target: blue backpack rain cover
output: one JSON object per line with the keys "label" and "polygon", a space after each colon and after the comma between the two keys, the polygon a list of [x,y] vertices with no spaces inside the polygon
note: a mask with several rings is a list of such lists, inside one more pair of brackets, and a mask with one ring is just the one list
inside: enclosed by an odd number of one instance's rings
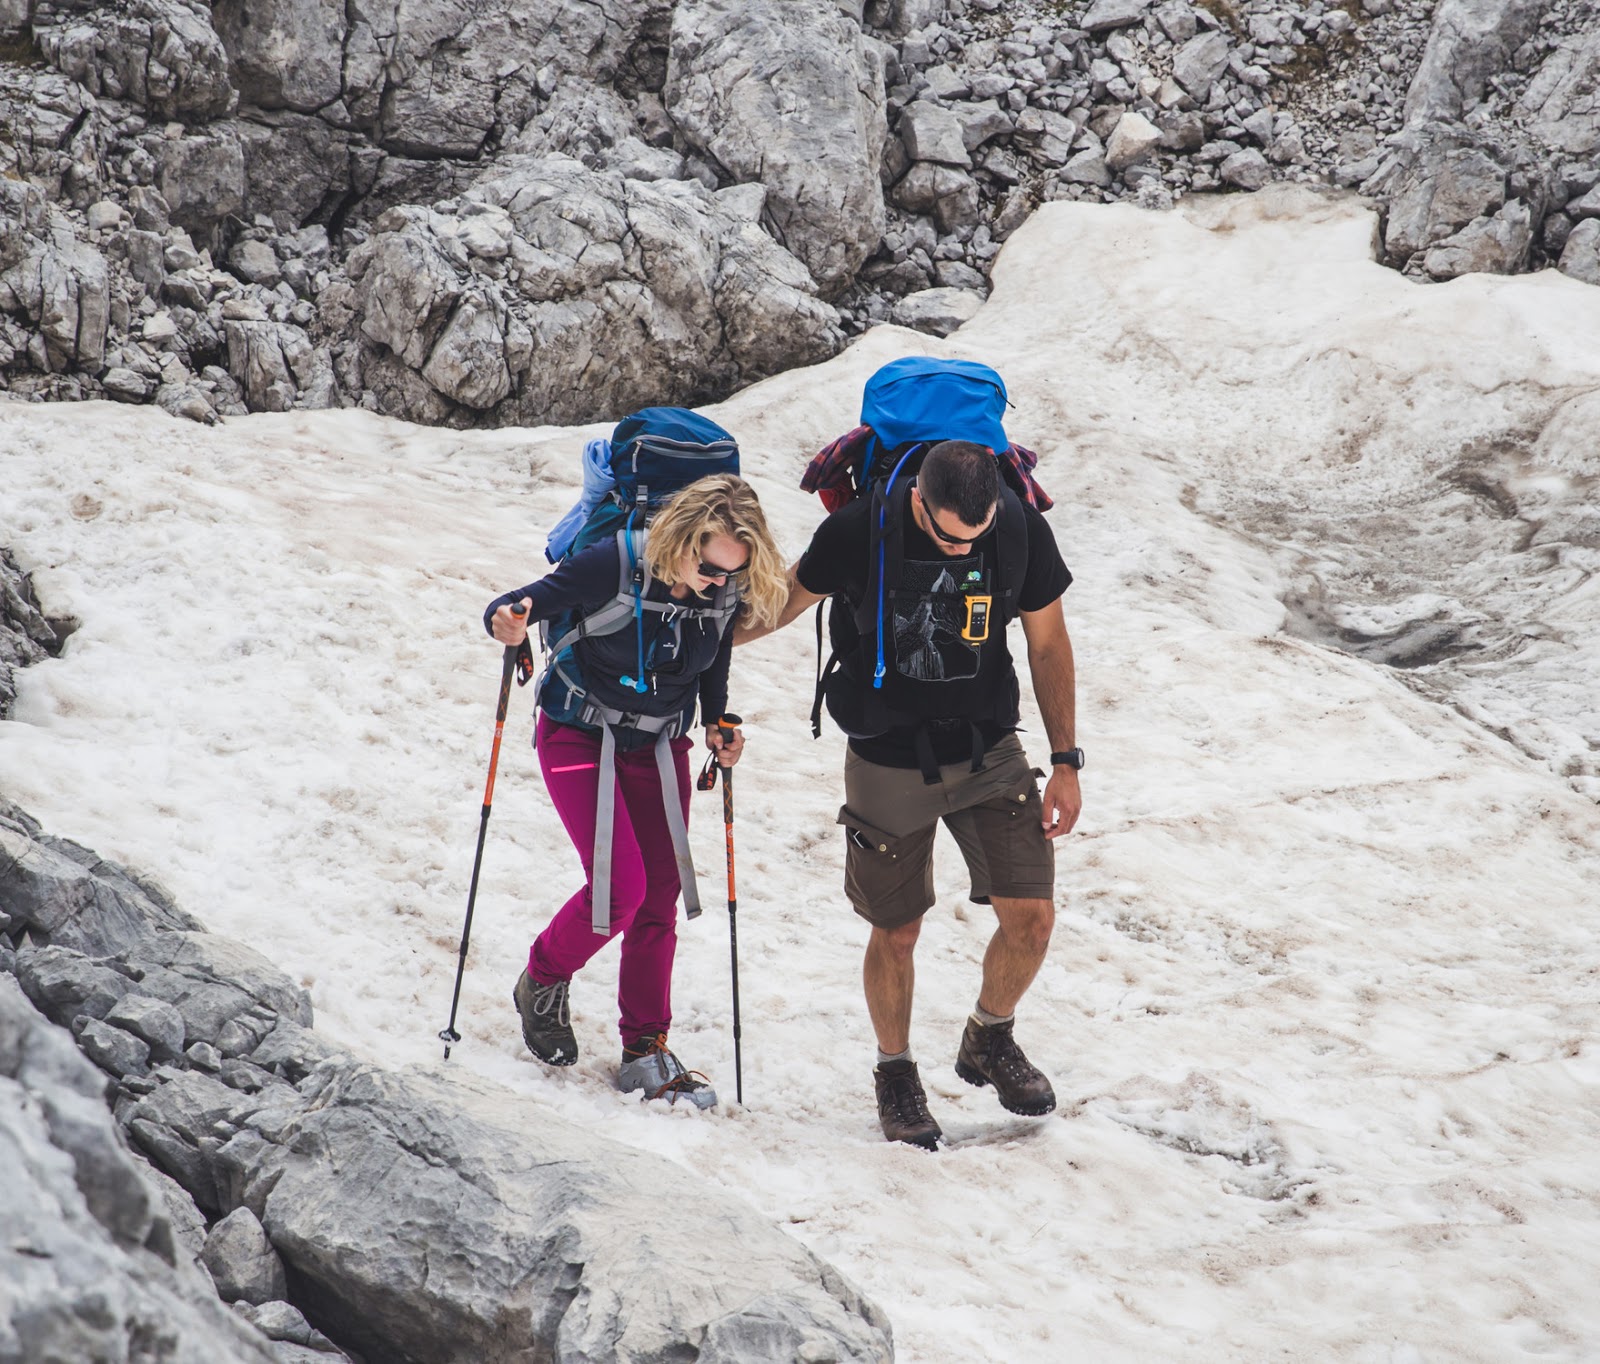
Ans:
{"label": "blue backpack rain cover", "polygon": [[[1001,422],[1009,402],[1004,383],[997,371],[980,362],[909,355],[883,365],[869,378],[864,389],[860,423],[871,427],[883,452],[892,451],[910,443],[959,440],[975,442],[999,454],[1011,445]],[[880,471],[870,469],[863,481],[863,487]]]}

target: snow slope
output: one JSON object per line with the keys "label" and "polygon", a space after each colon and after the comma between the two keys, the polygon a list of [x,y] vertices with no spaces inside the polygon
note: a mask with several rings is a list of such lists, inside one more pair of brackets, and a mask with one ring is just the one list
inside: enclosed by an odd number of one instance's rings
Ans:
{"label": "snow slope", "polygon": [[[881,362],[916,350],[970,356],[999,366],[1014,394],[1008,430],[1040,451],[1058,539],[1077,578],[1065,605],[1079,660],[1086,813],[1059,856],[1058,925],[1050,958],[1019,1016],[1019,1039],[1055,1079],[1062,1108],[1048,1120],[1013,1119],[950,1070],[991,919],[963,900],[959,858],[941,841],[939,902],[922,937],[914,1044],[950,1145],[934,1156],[882,1142],[871,1102],[872,1038],[858,989],[862,926],[840,895],[840,737],[808,738],[812,637],[805,623],[736,655],[733,699],[751,738],[736,781],[745,1103],[702,1118],[615,1094],[614,959],[602,956],[574,988],[581,1065],[552,1073],[525,1056],[508,996],[531,936],[573,887],[577,863],[541,791],[522,693],[503,753],[452,1068],[479,1073],[616,1139],[661,1150],[751,1201],[847,1273],[891,1312],[902,1361],[1579,1360],[1600,1357],[1600,1307],[1590,1295],[1600,1238],[1595,908],[1600,899],[1594,484],[1600,472],[1600,292],[1555,275],[1416,286],[1371,263],[1372,217],[1356,203],[1290,192],[1240,196],[1162,215],[1120,206],[1049,205],[1007,245],[991,303],[947,344],[883,327],[828,364],[768,381],[709,411],[735,432],[787,550],[802,549],[820,510],[793,486],[810,452],[855,421],[863,379]],[[458,433],[416,428],[356,412],[256,416],[207,431],[141,408],[0,405],[0,542],[16,549],[50,612],[82,620],[64,655],[25,672],[17,717],[0,727],[0,788],[56,831],[157,876],[212,928],[257,946],[312,990],[321,1031],[388,1065],[438,1066],[487,758],[500,654],[478,625],[483,603],[537,570],[543,534],[573,498],[584,429]],[[674,1047],[733,1096],[725,914],[681,928]],[[711,905],[721,890],[720,801],[698,796],[692,835]]]}

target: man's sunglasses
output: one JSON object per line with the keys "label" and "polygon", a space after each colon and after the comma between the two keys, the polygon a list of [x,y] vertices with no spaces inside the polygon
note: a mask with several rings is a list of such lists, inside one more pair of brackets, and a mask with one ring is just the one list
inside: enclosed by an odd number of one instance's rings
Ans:
{"label": "man's sunglasses", "polygon": [[993,530],[993,521],[976,535],[969,537],[958,536],[947,533],[940,524],[932,506],[921,493],[919,487],[917,491],[925,514],[936,537],[944,543],[955,545],[971,545],[987,536]]}

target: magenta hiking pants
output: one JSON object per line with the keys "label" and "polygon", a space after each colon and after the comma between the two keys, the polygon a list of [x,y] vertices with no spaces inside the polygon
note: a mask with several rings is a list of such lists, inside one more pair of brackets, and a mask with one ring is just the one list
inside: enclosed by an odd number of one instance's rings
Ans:
{"label": "magenta hiking pants", "polygon": [[[676,920],[680,881],[652,746],[615,753],[617,801],[613,833],[610,921],[611,937],[621,936],[618,994],[621,1035],[625,1041],[669,1031],[671,979],[676,943]],[[557,913],[531,946],[528,971],[542,985],[572,978],[608,940],[591,929],[593,858],[601,744],[600,735],[549,720],[541,711],[534,735],[539,761],[551,798],[583,865],[586,882]],[[692,741],[683,736],[671,741],[684,815],[687,821],[691,788],[688,755]]]}

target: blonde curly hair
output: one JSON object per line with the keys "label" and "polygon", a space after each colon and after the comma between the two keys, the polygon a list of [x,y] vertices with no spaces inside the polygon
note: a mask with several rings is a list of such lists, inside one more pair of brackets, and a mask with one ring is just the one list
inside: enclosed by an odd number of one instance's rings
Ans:
{"label": "blonde curly hair", "polygon": [[749,484],[735,475],[713,475],[696,480],[673,495],[651,519],[645,552],[651,575],[671,587],[682,581],[680,571],[686,555],[700,556],[712,538],[724,534],[745,545],[749,557],[739,577],[742,622],[763,627],[775,626],[788,596],[787,567],[769,530],[756,494]]}

